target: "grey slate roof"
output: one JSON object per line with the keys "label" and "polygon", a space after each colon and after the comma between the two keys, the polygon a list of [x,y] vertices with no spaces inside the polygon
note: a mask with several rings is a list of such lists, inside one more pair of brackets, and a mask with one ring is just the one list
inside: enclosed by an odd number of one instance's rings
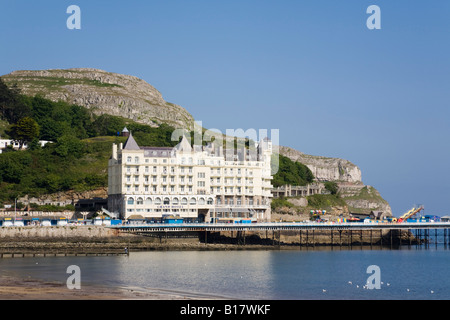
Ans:
{"label": "grey slate roof", "polygon": [[140,150],[140,148],[133,137],[130,131],[130,134],[123,148],[125,150]]}

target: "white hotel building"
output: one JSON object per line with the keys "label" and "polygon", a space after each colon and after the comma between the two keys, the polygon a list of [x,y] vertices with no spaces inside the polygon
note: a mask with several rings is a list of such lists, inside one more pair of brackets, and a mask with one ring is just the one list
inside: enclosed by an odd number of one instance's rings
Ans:
{"label": "white hotel building", "polygon": [[238,220],[255,221],[270,221],[271,183],[271,166],[272,142],[266,138],[262,140],[254,150],[226,150],[211,143],[206,146],[191,146],[184,136],[176,147],[139,147],[131,133],[124,145],[113,144],[112,155],[109,161],[108,172],[108,211],[118,213],[122,219],[147,219],[160,220],[166,217],[182,218],[186,221],[229,222]]}

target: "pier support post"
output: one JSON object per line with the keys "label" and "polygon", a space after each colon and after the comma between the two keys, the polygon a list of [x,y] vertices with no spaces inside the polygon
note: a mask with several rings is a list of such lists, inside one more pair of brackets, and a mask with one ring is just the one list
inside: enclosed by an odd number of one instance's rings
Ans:
{"label": "pier support post", "polygon": [[313,246],[315,249],[315,229],[312,230],[313,234]]}
{"label": "pier support post", "polygon": [[299,246],[301,250],[302,242],[302,231],[303,230],[299,229]]}
{"label": "pier support post", "polygon": [[331,247],[333,247],[333,231],[334,230],[330,229],[331,241]]}
{"label": "pier support post", "polygon": [[373,234],[373,229],[370,229],[370,246],[372,250],[373,236],[372,238]]}
{"label": "pier support post", "polygon": [[437,230],[435,227],[435,246],[437,249],[437,242],[438,244],[437,237]]}

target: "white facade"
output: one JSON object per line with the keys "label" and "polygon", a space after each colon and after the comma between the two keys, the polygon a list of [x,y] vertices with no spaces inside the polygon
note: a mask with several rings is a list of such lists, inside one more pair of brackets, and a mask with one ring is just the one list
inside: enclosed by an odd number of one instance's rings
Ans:
{"label": "white facade", "polygon": [[[19,149],[19,144],[17,141],[10,139],[0,139],[0,153],[2,153],[2,150],[6,148],[10,145],[15,149]],[[43,147],[48,143],[51,141],[41,140],[39,140],[39,143],[41,147]],[[27,150],[28,146],[25,142],[22,148]]]}
{"label": "white facade", "polygon": [[139,217],[158,220],[164,217],[179,217],[187,221],[233,221],[237,220],[270,221],[271,181],[271,168],[270,163],[272,151],[271,141],[265,138],[254,151],[244,151],[224,150],[211,144],[204,146],[191,146],[185,137],[175,148],[159,147],[139,147],[131,134],[124,146],[113,144],[112,156],[109,161],[108,174],[108,210],[119,214],[124,219]]}

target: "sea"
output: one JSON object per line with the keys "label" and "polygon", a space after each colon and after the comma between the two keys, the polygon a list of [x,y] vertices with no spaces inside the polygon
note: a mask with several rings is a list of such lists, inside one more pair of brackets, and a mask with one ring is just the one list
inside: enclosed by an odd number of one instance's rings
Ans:
{"label": "sea", "polygon": [[26,278],[31,278],[46,281],[59,282],[65,287],[69,275],[68,266],[78,266],[81,286],[88,285],[100,285],[113,288],[120,287],[175,293],[181,296],[204,298],[244,300],[444,300],[450,299],[450,248],[446,245],[440,244],[427,246],[403,246],[395,248],[375,247],[337,247],[293,248],[286,250],[258,250],[196,251],[157,251],[131,252],[127,255],[105,256],[68,256],[4,258],[0,259],[0,272]]}

